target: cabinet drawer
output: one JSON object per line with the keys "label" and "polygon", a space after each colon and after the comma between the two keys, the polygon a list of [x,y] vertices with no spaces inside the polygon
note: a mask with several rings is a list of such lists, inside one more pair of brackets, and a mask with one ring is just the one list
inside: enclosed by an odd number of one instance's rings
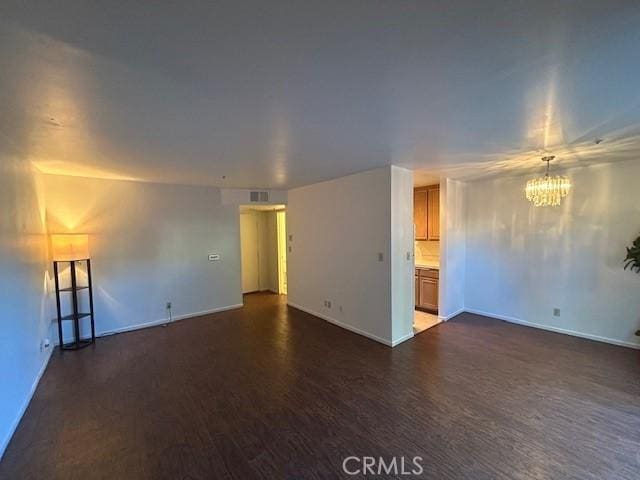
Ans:
{"label": "cabinet drawer", "polygon": [[421,276],[419,277],[437,279],[439,278],[439,271],[435,269],[416,268],[416,275]]}

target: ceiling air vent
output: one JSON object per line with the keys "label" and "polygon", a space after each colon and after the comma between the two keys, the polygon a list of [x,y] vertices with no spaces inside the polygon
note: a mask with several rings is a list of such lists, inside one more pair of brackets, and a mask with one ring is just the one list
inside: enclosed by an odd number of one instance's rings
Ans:
{"label": "ceiling air vent", "polygon": [[268,202],[269,200],[269,193],[266,191],[251,191],[250,194],[250,202]]}

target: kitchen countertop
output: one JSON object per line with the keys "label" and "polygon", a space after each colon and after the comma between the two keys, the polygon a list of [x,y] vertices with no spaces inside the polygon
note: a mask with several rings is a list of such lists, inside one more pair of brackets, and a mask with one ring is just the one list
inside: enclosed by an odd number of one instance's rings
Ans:
{"label": "kitchen countertop", "polygon": [[415,267],[418,268],[435,269],[439,270],[439,262],[421,262],[419,263],[415,263]]}

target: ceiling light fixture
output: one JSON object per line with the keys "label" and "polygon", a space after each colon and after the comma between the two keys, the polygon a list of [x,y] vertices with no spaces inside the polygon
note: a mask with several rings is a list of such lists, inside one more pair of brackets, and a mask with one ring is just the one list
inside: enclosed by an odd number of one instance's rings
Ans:
{"label": "ceiling light fixture", "polygon": [[547,163],[546,173],[544,177],[529,180],[526,185],[526,198],[536,206],[560,206],[562,198],[568,195],[571,188],[571,182],[567,177],[561,176],[549,176],[549,165],[551,161],[555,159],[555,156],[546,156],[541,159]]}

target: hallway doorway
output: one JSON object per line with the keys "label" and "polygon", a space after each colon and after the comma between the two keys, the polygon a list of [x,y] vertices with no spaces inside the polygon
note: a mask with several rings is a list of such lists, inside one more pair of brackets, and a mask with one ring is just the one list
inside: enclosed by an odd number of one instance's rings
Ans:
{"label": "hallway doorway", "polygon": [[270,291],[279,294],[287,294],[286,253],[286,221],[284,205],[274,205],[250,206],[240,206],[240,238],[242,273],[242,294]]}

